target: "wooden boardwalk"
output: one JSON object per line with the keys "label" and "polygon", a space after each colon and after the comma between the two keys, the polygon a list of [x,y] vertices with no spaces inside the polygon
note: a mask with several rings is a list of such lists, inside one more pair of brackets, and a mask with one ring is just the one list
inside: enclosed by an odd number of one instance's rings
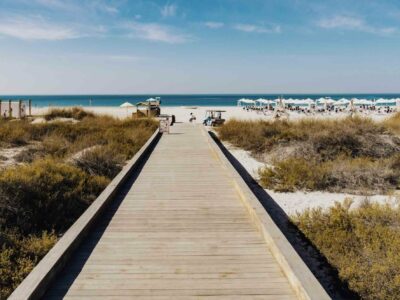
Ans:
{"label": "wooden boardwalk", "polygon": [[230,177],[210,145],[207,137],[201,127],[188,124],[175,124],[170,135],[163,135],[135,181],[127,187],[125,193],[108,208],[106,213],[77,250],[65,268],[48,290],[45,299],[115,299],[119,298],[150,299],[256,299],[294,299],[295,294],[279,266],[269,250],[261,233],[253,224]]}

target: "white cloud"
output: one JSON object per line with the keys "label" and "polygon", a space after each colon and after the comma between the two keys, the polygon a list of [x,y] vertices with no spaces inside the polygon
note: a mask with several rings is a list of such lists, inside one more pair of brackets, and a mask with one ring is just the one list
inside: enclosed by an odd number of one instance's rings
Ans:
{"label": "white cloud", "polygon": [[220,22],[210,22],[212,21],[204,23],[205,26],[212,29],[216,29],[220,28],[224,26],[224,23]]}
{"label": "white cloud", "polygon": [[27,40],[47,40],[51,41],[58,40],[73,39],[82,36],[72,28],[47,22],[41,18],[36,17],[28,19],[30,18],[13,17],[15,18],[4,19],[0,19],[0,35],[8,36],[20,39]]}
{"label": "white cloud", "polygon": [[364,19],[350,16],[341,15],[337,15],[330,18],[325,18],[320,20],[317,23],[318,26],[325,29],[337,29],[350,30],[364,32],[374,34],[379,34],[386,35],[394,33],[397,31],[397,28],[391,27],[378,27],[367,24]]}
{"label": "white cloud", "polygon": [[279,33],[282,31],[281,30],[280,26],[277,25],[269,28],[252,24],[236,24],[234,27],[234,29],[245,32],[254,33]]}
{"label": "white cloud", "polygon": [[177,6],[174,4],[167,4],[161,8],[161,15],[164,17],[174,17],[176,15],[177,11]]}
{"label": "white cloud", "polygon": [[183,43],[189,41],[190,37],[186,35],[182,34],[178,32],[172,27],[156,23],[146,23],[134,22],[124,23],[123,27],[131,31],[130,36],[152,41],[163,42],[173,44]]}

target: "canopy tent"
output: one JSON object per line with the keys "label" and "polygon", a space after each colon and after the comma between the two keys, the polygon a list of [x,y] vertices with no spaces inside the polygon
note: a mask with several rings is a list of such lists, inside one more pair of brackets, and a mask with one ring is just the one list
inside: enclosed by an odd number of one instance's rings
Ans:
{"label": "canopy tent", "polygon": [[250,99],[242,98],[243,99],[239,99],[238,102],[238,106],[240,106],[243,102],[243,104],[254,105],[256,102],[255,101]]}

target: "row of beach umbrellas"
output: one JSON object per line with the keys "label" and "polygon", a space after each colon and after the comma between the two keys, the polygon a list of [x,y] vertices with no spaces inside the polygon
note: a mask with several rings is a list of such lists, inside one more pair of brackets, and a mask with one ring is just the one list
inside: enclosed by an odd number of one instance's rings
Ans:
{"label": "row of beach umbrellas", "polygon": [[386,99],[381,98],[376,100],[359,99],[355,98],[351,99],[342,98],[338,100],[334,100],[330,98],[321,98],[314,100],[310,98],[304,99],[294,99],[290,98],[286,99],[275,99],[272,100],[261,98],[255,100],[244,98],[238,100],[238,105],[243,104],[248,105],[263,104],[267,105],[268,104],[273,104],[277,103],[282,100],[283,104],[306,105],[316,104],[333,105],[337,106],[344,105],[349,105],[352,101],[354,105],[382,105],[387,104],[385,105],[395,104],[400,107],[400,98]]}

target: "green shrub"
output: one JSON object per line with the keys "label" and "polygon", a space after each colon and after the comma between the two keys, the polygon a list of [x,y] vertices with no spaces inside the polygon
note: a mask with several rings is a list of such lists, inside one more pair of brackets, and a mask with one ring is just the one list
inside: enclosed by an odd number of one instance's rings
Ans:
{"label": "green shrub", "polygon": [[343,205],[338,203],[327,211],[320,209],[308,210],[292,218],[299,228],[316,246],[326,257],[330,263],[338,269],[340,277],[349,284],[350,288],[357,292],[364,299],[398,299],[400,295],[400,208],[387,205],[372,204],[367,202],[358,209],[350,210],[351,201],[347,200]]}
{"label": "green shrub", "polygon": [[48,159],[35,161],[31,164],[8,169],[0,173],[0,225],[10,227],[16,227],[23,232],[31,233],[40,230],[51,230],[55,229],[60,230],[67,228],[72,224],[104,188],[107,184],[109,180],[103,177],[91,176],[76,167]]}

